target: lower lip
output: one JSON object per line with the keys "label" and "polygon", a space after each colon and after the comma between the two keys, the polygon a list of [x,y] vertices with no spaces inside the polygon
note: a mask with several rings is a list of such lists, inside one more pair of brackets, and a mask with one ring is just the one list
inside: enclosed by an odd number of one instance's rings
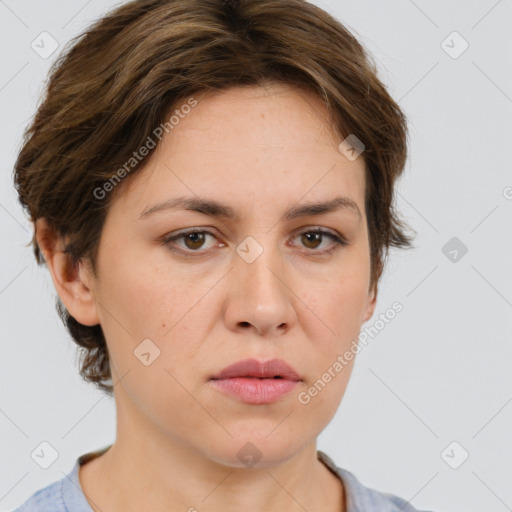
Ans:
{"label": "lower lip", "polygon": [[237,397],[244,402],[252,404],[265,404],[272,403],[289,393],[299,384],[299,381],[294,381],[286,379],[270,379],[248,378],[239,377],[235,378],[212,380],[210,382],[215,388],[229,395]]}

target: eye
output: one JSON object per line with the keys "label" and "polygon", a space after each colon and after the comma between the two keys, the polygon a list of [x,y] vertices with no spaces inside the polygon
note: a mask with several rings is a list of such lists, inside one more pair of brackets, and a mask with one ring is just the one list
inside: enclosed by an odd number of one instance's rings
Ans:
{"label": "eye", "polygon": [[[167,237],[163,240],[163,244],[169,247],[171,250],[188,254],[197,253],[195,254],[200,255],[208,251],[208,246],[205,250],[205,242],[209,236],[216,241],[216,236],[208,230],[195,229],[183,232]],[[301,237],[301,242],[303,246],[311,250],[305,252],[311,252],[315,254],[325,254],[330,253],[342,246],[348,245],[347,241],[334,233],[318,228],[309,228],[297,234],[295,238]],[[331,246],[326,249],[318,251],[318,247],[320,247],[324,241],[324,236],[331,240]],[[226,245],[221,243],[218,246],[222,247]],[[177,244],[179,240],[183,244]]]}
{"label": "eye", "polygon": [[[204,251],[199,251],[204,245],[207,237],[209,236],[215,239],[215,236],[211,232],[203,230],[191,230],[166,238],[163,243],[173,249],[172,245],[178,245],[177,251],[190,252],[206,252]],[[185,245],[180,246],[174,242],[181,239]]]}
{"label": "eye", "polygon": [[329,238],[333,243],[331,247],[319,252],[323,254],[329,253],[339,248],[339,246],[344,246],[349,244],[343,238],[329,231],[319,228],[312,229],[310,228],[299,233],[296,237],[301,237],[301,243],[308,249],[316,250],[322,243],[325,237]]}

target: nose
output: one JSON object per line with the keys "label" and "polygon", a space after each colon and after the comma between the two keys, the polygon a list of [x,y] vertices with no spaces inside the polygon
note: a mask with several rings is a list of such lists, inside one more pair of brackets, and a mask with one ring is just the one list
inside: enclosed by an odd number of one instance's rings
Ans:
{"label": "nose", "polygon": [[[294,294],[289,277],[290,273],[279,250],[265,247],[260,242],[259,247],[264,250],[251,263],[251,258],[246,258],[243,251],[234,255],[233,267],[229,275],[229,284],[224,311],[226,323],[231,330],[241,332],[250,330],[267,337],[277,337],[289,331],[297,321],[294,305]],[[250,250],[255,250],[253,245]]]}

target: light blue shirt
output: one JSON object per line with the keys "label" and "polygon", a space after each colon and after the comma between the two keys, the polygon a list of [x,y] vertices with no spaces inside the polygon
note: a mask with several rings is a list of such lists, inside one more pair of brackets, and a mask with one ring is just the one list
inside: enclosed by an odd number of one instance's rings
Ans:
{"label": "light blue shirt", "polygon": [[[102,449],[79,456],[72,469],[66,476],[42,489],[38,490],[13,512],[94,512],[84,494],[79,479],[79,466],[103,453],[110,447],[110,445]],[[340,478],[343,484],[346,498],[347,512],[421,512],[416,509],[405,500],[396,496],[371,489],[361,484],[353,474],[336,466],[332,460],[324,453],[318,449],[317,454],[319,460],[323,462],[330,470]]]}

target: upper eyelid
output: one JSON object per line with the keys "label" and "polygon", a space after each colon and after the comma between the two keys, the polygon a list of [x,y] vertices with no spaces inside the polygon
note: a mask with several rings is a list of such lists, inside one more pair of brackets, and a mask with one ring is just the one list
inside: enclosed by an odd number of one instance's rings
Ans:
{"label": "upper eyelid", "polygon": [[[338,240],[344,245],[349,245],[344,235],[325,227],[312,225],[302,228],[295,232],[293,236],[294,238],[304,233],[313,232],[321,232],[321,234],[329,236],[334,243],[339,243]],[[163,242],[168,244],[173,241],[181,239],[189,234],[202,233],[209,235],[217,239],[217,235],[208,228],[197,227],[199,228],[189,228],[183,231],[165,236],[163,238]],[[195,253],[207,252],[199,250],[195,251],[179,248],[182,250],[188,252]]]}
{"label": "upper eyelid", "polygon": [[[212,231],[210,227],[206,228],[197,227],[199,228],[189,228],[179,232],[166,235],[163,238],[167,240],[184,236],[188,234],[199,233],[204,233],[209,234],[212,236],[217,236],[214,231]],[[310,232],[319,231],[325,234],[332,235],[343,239],[345,237],[340,233],[334,230],[320,226],[308,226],[308,227],[301,228],[293,234],[296,236],[305,232]]]}

